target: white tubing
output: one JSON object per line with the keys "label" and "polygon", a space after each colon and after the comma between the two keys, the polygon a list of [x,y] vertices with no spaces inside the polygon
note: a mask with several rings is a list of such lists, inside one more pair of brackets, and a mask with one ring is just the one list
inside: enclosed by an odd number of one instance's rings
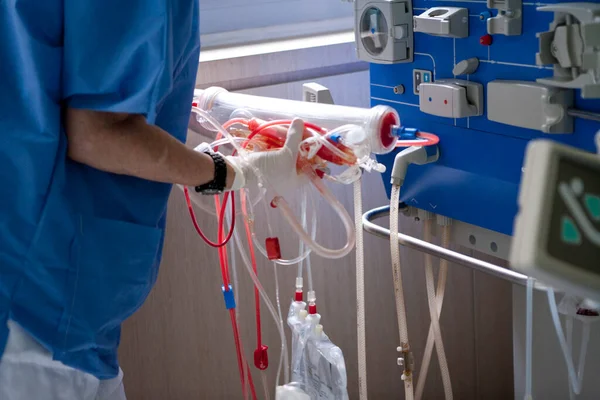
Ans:
{"label": "white tubing", "polygon": [[557,307],[555,295],[553,288],[547,287],[547,293],[548,301],[551,314],[559,342],[567,367],[570,387],[575,394],[580,394],[580,387],[575,370],[572,357],[567,344],[560,320]]}
{"label": "white tubing", "polygon": [[532,400],[532,359],[533,337],[533,294],[534,278],[529,277],[527,281],[526,298],[526,367],[525,400]]}
{"label": "white tubing", "polygon": [[[429,330],[422,364],[420,368],[416,390],[415,399],[420,400],[422,398],[432,356],[434,345],[436,339],[434,333],[433,318]],[[440,263],[438,275],[437,287],[435,293],[435,309],[439,318],[443,305],[448,269],[448,261],[444,259],[440,259]],[[449,369],[446,361],[446,368],[441,367],[443,364],[440,360],[440,366],[442,374],[442,380],[444,385],[445,395],[449,391],[452,397],[451,383]],[[450,225],[442,225],[442,247],[449,248],[450,242]],[[427,268],[426,270],[426,280],[427,278]],[[426,241],[431,239],[424,238]],[[427,259],[426,261],[426,269],[427,267]],[[428,293],[428,301],[429,299],[429,291]],[[433,287],[433,280],[431,284]]]}
{"label": "white tubing", "polygon": [[[425,258],[426,289],[431,321],[431,325],[434,335],[435,346],[439,361],[443,384],[445,397],[446,400],[452,400],[453,398],[449,369],[446,356],[442,338],[441,329],[439,322],[439,314],[436,303],[436,296],[434,284],[433,267],[433,257],[426,253]],[[432,241],[432,219],[427,219],[424,223],[424,239],[427,243]]]}
{"label": "white tubing", "polygon": [[[406,313],[402,283],[399,245],[398,242],[398,226],[400,186],[396,185],[392,185],[390,204],[391,208],[390,217],[390,242],[392,266],[396,308],[399,329],[400,347],[407,355],[411,351],[408,339],[408,334]],[[405,359],[405,371],[402,376],[404,382],[405,392],[405,400],[414,400],[414,395],[412,381],[412,368],[409,364],[411,360]]]}
{"label": "white tubing", "polygon": [[583,322],[582,331],[582,336],[580,348],[579,362],[577,374],[578,382],[580,390],[584,389],[583,388],[583,381],[584,369],[587,352],[587,348],[589,343],[590,335],[590,330],[591,330],[589,322]]}
{"label": "white tubing", "polygon": [[357,332],[358,354],[358,374],[359,396],[359,400],[367,400],[367,394],[366,345],[365,297],[364,276],[364,247],[362,221],[362,195],[361,190],[362,178],[354,183],[354,210],[355,222],[356,244],[356,280],[357,302]]}

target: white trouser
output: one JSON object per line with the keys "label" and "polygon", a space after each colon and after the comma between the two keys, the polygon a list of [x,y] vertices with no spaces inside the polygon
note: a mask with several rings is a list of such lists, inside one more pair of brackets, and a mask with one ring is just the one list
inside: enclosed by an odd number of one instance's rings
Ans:
{"label": "white trouser", "polygon": [[44,348],[22,328],[13,321],[8,321],[10,331],[5,351],[0,361],[0,400],[31,400],[35,399],[46,400],[126,400],[122,379],[123,375],[121,370],[116,378],[108,380],[100,380],[90,374],[72,368],[52,359],[52,354]]}

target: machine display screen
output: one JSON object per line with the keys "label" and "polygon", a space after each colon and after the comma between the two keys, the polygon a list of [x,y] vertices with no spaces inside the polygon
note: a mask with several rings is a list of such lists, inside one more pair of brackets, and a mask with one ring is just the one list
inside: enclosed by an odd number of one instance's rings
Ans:
{"label": "machine display screen", "polygon": [[573,265],[588,271],[600,274],[600,162],[595,167],[567,158],[560,158],[558,162],[558,168],[554,185],[553,202],[550,217],[550,222],[547,240],[547,252],[554,258]]}

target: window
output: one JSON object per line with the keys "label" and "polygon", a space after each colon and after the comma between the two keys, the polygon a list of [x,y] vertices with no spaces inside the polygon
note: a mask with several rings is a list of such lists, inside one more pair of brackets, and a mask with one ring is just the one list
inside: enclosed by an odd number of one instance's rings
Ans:
{"label": "window", "polygon": [[339,0],[200,0],[200,27],[202,38],[202,47],[206,48],[286,38],[335,32],[353,29],[353,4]]}

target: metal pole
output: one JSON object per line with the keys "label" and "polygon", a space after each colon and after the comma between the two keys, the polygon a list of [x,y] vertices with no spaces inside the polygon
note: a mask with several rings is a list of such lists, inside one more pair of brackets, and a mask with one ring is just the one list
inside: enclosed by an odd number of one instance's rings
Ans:
{"label": "metal pole", "polygon": [[[412,248],[469,268],[480,271],[499,278],[521,285],[526,286],[527,282],[528,276],[513,271],[454,251],[418,239],[401,233],[398,234],[398,244],[404,246]],[[390,230],[382,227],[371,221],[389,215],[390,210],[390,206],[384,206],[367,211],[363,216],[363,229],[367,232],[389,240],[390,236]]]}

